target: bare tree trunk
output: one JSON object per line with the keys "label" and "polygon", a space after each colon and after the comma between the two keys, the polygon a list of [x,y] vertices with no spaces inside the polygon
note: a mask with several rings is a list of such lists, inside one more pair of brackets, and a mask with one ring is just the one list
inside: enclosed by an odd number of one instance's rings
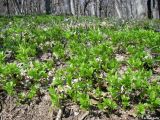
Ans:
{"label": "bare tree trunk", "polygon": [[86,14],[87,6],[89,5],[90,1],[91,0],[87,0],[86,2],[85,0],[84,8],[84,12],[83,10],[85,16]]}
{"label": "bare tree trunk", "polygon": [[70,13],[70,9],[69,0],[63,0],[64,2],[64,8],[65,14],[69,15]]}
{"label": "bare tree trunk", "polygon": [[95,10],[94,5],[94,1],[91,1],[90,6],[91,4],[90,12],[91,10],[91,16],[95,16]]}
{"label": "bare tree trunk", "polygon": [[20,6],[19,2],[17,0],[13,0],[13,2],[14,2],[17,9],[17,13],[20,14],[21,13]]}
{"label": "bare tree trunk", "polygon": [[99,17],[100,17],[100,1],[98,0],[96,0],[96,16]]}
{"label": "bare tree trunk", "polygon": [[158,8],[158,4],[157,0],[152,0],[151,7],[152,5],[152,10],[153,18],[160,18],[158,17],[159,15]]}
{"label": "bare tree trunk", "polygon": [[[132,0],[130,0],[130,4],[129,2],[130,6],[130,10],[131,18],[134,18],[133,9],[133,7]],[[129,9],[129,8],[128,7],[128,9]]]}
{"label": "bare tree trunk", "polygon": [[73,0],[70,0],[70,4],[71,14],[74,15],[75,15],[75,11],[74,4]]}
{"label": "bare tree trunk", "polygon": [[102,6],[103,0],[100,0],[99,3],[99,17],[102,17]]}
{"label": "bare tree trunk", "polygon": [[9,4],[8,0],[6,0],[7,12],[8,16],[10,16],[10,11]]}
{"label": "bare tree trunk", "polygon": [[117,13],[119,18],[122,18],[122,16],[121,12],[119,8],[119,1],[117,0],[115,0],[115,9]]}
{"label": "bare tree trunk", "polygon": [[140,18],[141,19],[145,17],[145,12],[146,14],[145,8],[142,2],[144,1],[142,0],[136,0],[137,14],[137,18]]}
{"label": "bare tree trunk", "polygon": [[160,18],[160,0],[157,0],[158,4],[158,8],[159,14],[159,20]]}
{"label": "bare tree trunk", "polygon": [[51,14],[51,6],[50,5],[51,1],[49,0],[45,0],[45,4],[46,14]]}
{"label": "bare tree trunk", "polygon": [[151,0],[148,0],[147,3],[147,7],[148,11],[147,14],[148,12],[148,17],[149,19],[153,18],[151,6]]}
{"label": "bare tree trunk", "polygon": [[23,7],[25,16],[28,12],[27,2],[28,1],[24,0],[24,4]]}
{"label": "bare tree trunk", "polygon": [[128,18],[145,18],[146,16],[149,18],[160,18],[160,0],[1,0],[4,1],[4,5],[0,3],[0,13],[1,15],[6,14],[12,14],[16,15],[21,14],[30,14],[34,13],[37,14],[44,13],[48,14],[53,13],[58,15],[63,14],[80,16],[81,15],[88,15],[100,17],[109,17]]}
{"label": "bare tree trunk", "polygon": [[80,14],[81,16],[80,7],[80,2],[81,1],[77,0],[76,4],[77,8],[77,19],[79,19]]}

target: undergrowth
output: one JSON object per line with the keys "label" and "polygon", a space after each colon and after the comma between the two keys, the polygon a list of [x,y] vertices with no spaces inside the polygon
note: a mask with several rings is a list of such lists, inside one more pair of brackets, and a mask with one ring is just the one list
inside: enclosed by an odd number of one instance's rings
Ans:
{"label": "undergrowth", "polygon": [[42,94],[42,92],[47,91],[49,92],[53,105],[54,105],[60,108],[64,101],[69,99],[78,104],[83,109],[89,110],[93,107],[105,111],[111,112],[121,109],[128,110],[133,109],[137,115],[144,116],[145,114],[153,112],[159,108],[160,104],[160,38],[160,34],[153,30],[159,25],[159,21],[151,21],[147,20],[143,21],[125,21],[121,20],[117,21],[105,20],[101,20],[93,18],[83,17],[78,20],[71,17],[49,16],[29,16],[27,17],[13,17],[12,19],[0,18],[0,86],[0,90],[6,91],[9,96],[13,96],[18,98],[19,102],[24,102]]}

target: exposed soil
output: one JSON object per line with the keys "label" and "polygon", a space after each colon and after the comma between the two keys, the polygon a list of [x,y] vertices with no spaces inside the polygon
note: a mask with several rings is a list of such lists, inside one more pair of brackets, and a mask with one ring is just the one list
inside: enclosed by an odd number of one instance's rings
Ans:
{"label": "exposed soil", "polygon": [[[0,88],[0,120],[138,120],[138,119],[134,113],[136,111],[132,110],[126,111],[121,110],[110,113],[104,112],[93,108],[91,111],[86,111],[80,110],[79,106],[75,104],[70,101],[65,101],[65,103],[63,103],[62,114],[61,112],[59,117],[58,115],[60,110],[54,108],[51,103],[49,94],[45,94],[40,98],[36,98],[30,102],[29,103],[17,104],[17,99],[13,97],[8,96],[7,97],[5,92],[1,90],[1,86]],[[160,116],[160,109],[155,110],[157,113],[153,115],[149,115],[144,117],[145,120],[152,119],[156,120],[160,119],[159,114]],[[153,69],[154,73],[156,73],[151,79],[150,81],[153,81],[159,76],[160,72],[160,67],[157,67]],[[120,61],[122,61],[127,58],[126,57],[126,56],[118,54],[116,54],[116,59]],[[122,65],[119,71],[119,74],[124,74],[127,68],[127,66],[126,65]],[[46,54],[42,55],[41,60],[44,60],[49,58],[49,54]],[[57,118],[60,117],[60,119]]]}
{"label": "exposed soil", "polygon": [[[50,98],[48,94],[45,94],[39,101],[38,98],[34,100],[28,104],[17,104],[16,99],[12,97],[7,96],[4,100],[2,98],[1,100],[0,115],[0,120],[54,120],[58,117],[57,116],[59,110],[58,109],[54,109],[51,104]],[[113,114],[110,115],[101,111],[95,110],[94,109],[91,111],[86,111],[80,110],[79,106],[69,101],[68,100],[63,108],[62,113],[60,116],[62,120],[116,120],[120,119],[127,120],[137,119],[132,115],[132,111],[124,112],[120,111],[122,112],[118,114],[117,113]],[[1,98],[3,97],[4,97],[1,93]]]}
{"label": "exposed soil", "polygon": [[12,97],[7,97],[4,102],[3,100],[2,107],[3,107],[1,112],[0,113],[0,119],[3,120],[53,120],[54,116],[53,111],[51,105],[50,99],[48,95],[44,95],[46,96],[43,96],[40,102],[38,104],[37,100],[33,101],[29,104],[17,105],[16,103],[16,99]]}
{"label": "exposed soil", "polygon": [[[93,108],[89,111],[85,111],[80,109],[80,107],[76,104],[68,100],[64,102],[61,109],[57,109],[52,106],[50,99],[49,94],[46,92],[43,96],[36,98],[30,102],[25,102],[22,104],[17,104],[17,99],[13,97],[7,96],[6,96],[5,92],[1,90],[1,85],[0,87],[0,120],[136,120],[141,119],[136,117],[134,109],[129,110],[125,111],[121,109],[118,110],[113,112],[101,111],[95,108]],[[123,49],[118,48],[118,53],[114,54],[117,61],[123,63],[120,67],[118,71],[119,74],[122,75],[126,72],[128,66],[124,61],[129,58],[128,57],[123,50]],[[158,64],[150,67],[148,64],[144,64],[144,68],[147,70],[152,70],[154,74],[150,80],[149,82],[153,81],[158,80],[160,73],[160,68]],[[42,61],[51,60],[49,59],[54,59],[50,51],[46,52],[48,53],[43,53],[43,51],[42,50],[37,48],[39,50],[37,50],[39,54],[37,55],[39,60]],[[160,119],[160,108],[157,108],[154,114],[147,113],[149,114],[143,118],[146,120],[156,120]],[[14,61],[15,57],[13,52],[11,51],[7,51],[5,52],[6,56],[6,62],[10,62]],[[65,67],[65,65],[62,61],[58,60],[55,59],[55,69],[61,68]],[[52,81],[54,70],[52,70],[47,72],[49,77],[48,80],[49,81],[47,85],[49,85]],[[76,28],[81,26],[85,28],[89,27],[93,27],[95,29],[95,25],[86,25],[82,26],[81,24],[77,26],[68,26],[69,28],[71,27]],[[107,86],[106,84],[102,82],[102,86],[100,83],[99,87],[106,90]],[[106,73],[103,71],[99,71],[100,73],[101,78],[102,78],[106,77]],[[48,42],[45,45],[46,49],[50,44],[52,48],[53,43]],[[94,95],[89,96],[94,98],[93,99],[93,103],[97,104]],[[159,54],[154,53],[153,56],[149,53],[149,56],[153,57],[155,57],[159,55]],[[91,43],[87,42],[87,46],[90,47]],[[104,38],[109,39],[107,35],[104,35]],[[24,75],[22,75],[26,77],[25,79],[28,79],[25,73]],[[106,26],[106,23],[102,23],[105,24],[102,26]],[[77,78],[72,81],[77,81]],[[43,28],[47,30],[49,28]],[[2,47],[4,46],[0,46],[0,48]],[[157,83],[160,84],[160,82]],[[103,95],[106,96],[106,94]]]}

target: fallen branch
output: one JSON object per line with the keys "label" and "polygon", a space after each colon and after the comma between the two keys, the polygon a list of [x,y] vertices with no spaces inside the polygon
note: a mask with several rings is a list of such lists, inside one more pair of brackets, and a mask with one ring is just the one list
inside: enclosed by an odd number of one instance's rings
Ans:
{"label": "fallen branch", "polygon": [[60,120],[62,116],[62,109],[59,109],[58,113],[56,117],[56,120]]}
{"label": "fallen branch", "polygon": [[89,113],[89,111],[86,111],[85,113],[78,118],[78,120],[84,120],[84,119]]}

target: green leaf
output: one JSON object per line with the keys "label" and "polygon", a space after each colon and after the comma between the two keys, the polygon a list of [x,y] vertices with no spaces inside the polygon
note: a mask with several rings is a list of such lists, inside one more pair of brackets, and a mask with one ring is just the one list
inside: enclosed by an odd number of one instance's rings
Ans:
{"label": "green leaf", "polygon": [[5,57],[4,52],[0,52],[0,64],[4,62]]}
{"label": "green leaf", "polygon": [[54,88],[52,87],[50,87],[49,90],[50,96],[52,103],[53,106],[60,107],[59,96],[56,92]]}
{"label": "green leaf", "polygon": [[160,98],[156,98],[155,102],[154,100],[154,104],[156,107],[160,106]]}
{"label": "green leaf", "polygon": [[5,90],[6,90],[9,95],[13,95],[15,93],[14,88],[16,85],[14,82],[15,81],[9,81],[11,82],[7,82],[3,88]]}
{"label": "green leaf", "polygon": [[30,89],[28,95],[26,96],[30,99],[31,99],[36,96],[37,91],[39,88],[39,86],[37,85],[33,85]]}
{"label": "green leaf", "polygon": [[137,114],[141,115],[145,115],[146,111],[146,106],[143,104],[139,104],[136,106],[136,110]]}

